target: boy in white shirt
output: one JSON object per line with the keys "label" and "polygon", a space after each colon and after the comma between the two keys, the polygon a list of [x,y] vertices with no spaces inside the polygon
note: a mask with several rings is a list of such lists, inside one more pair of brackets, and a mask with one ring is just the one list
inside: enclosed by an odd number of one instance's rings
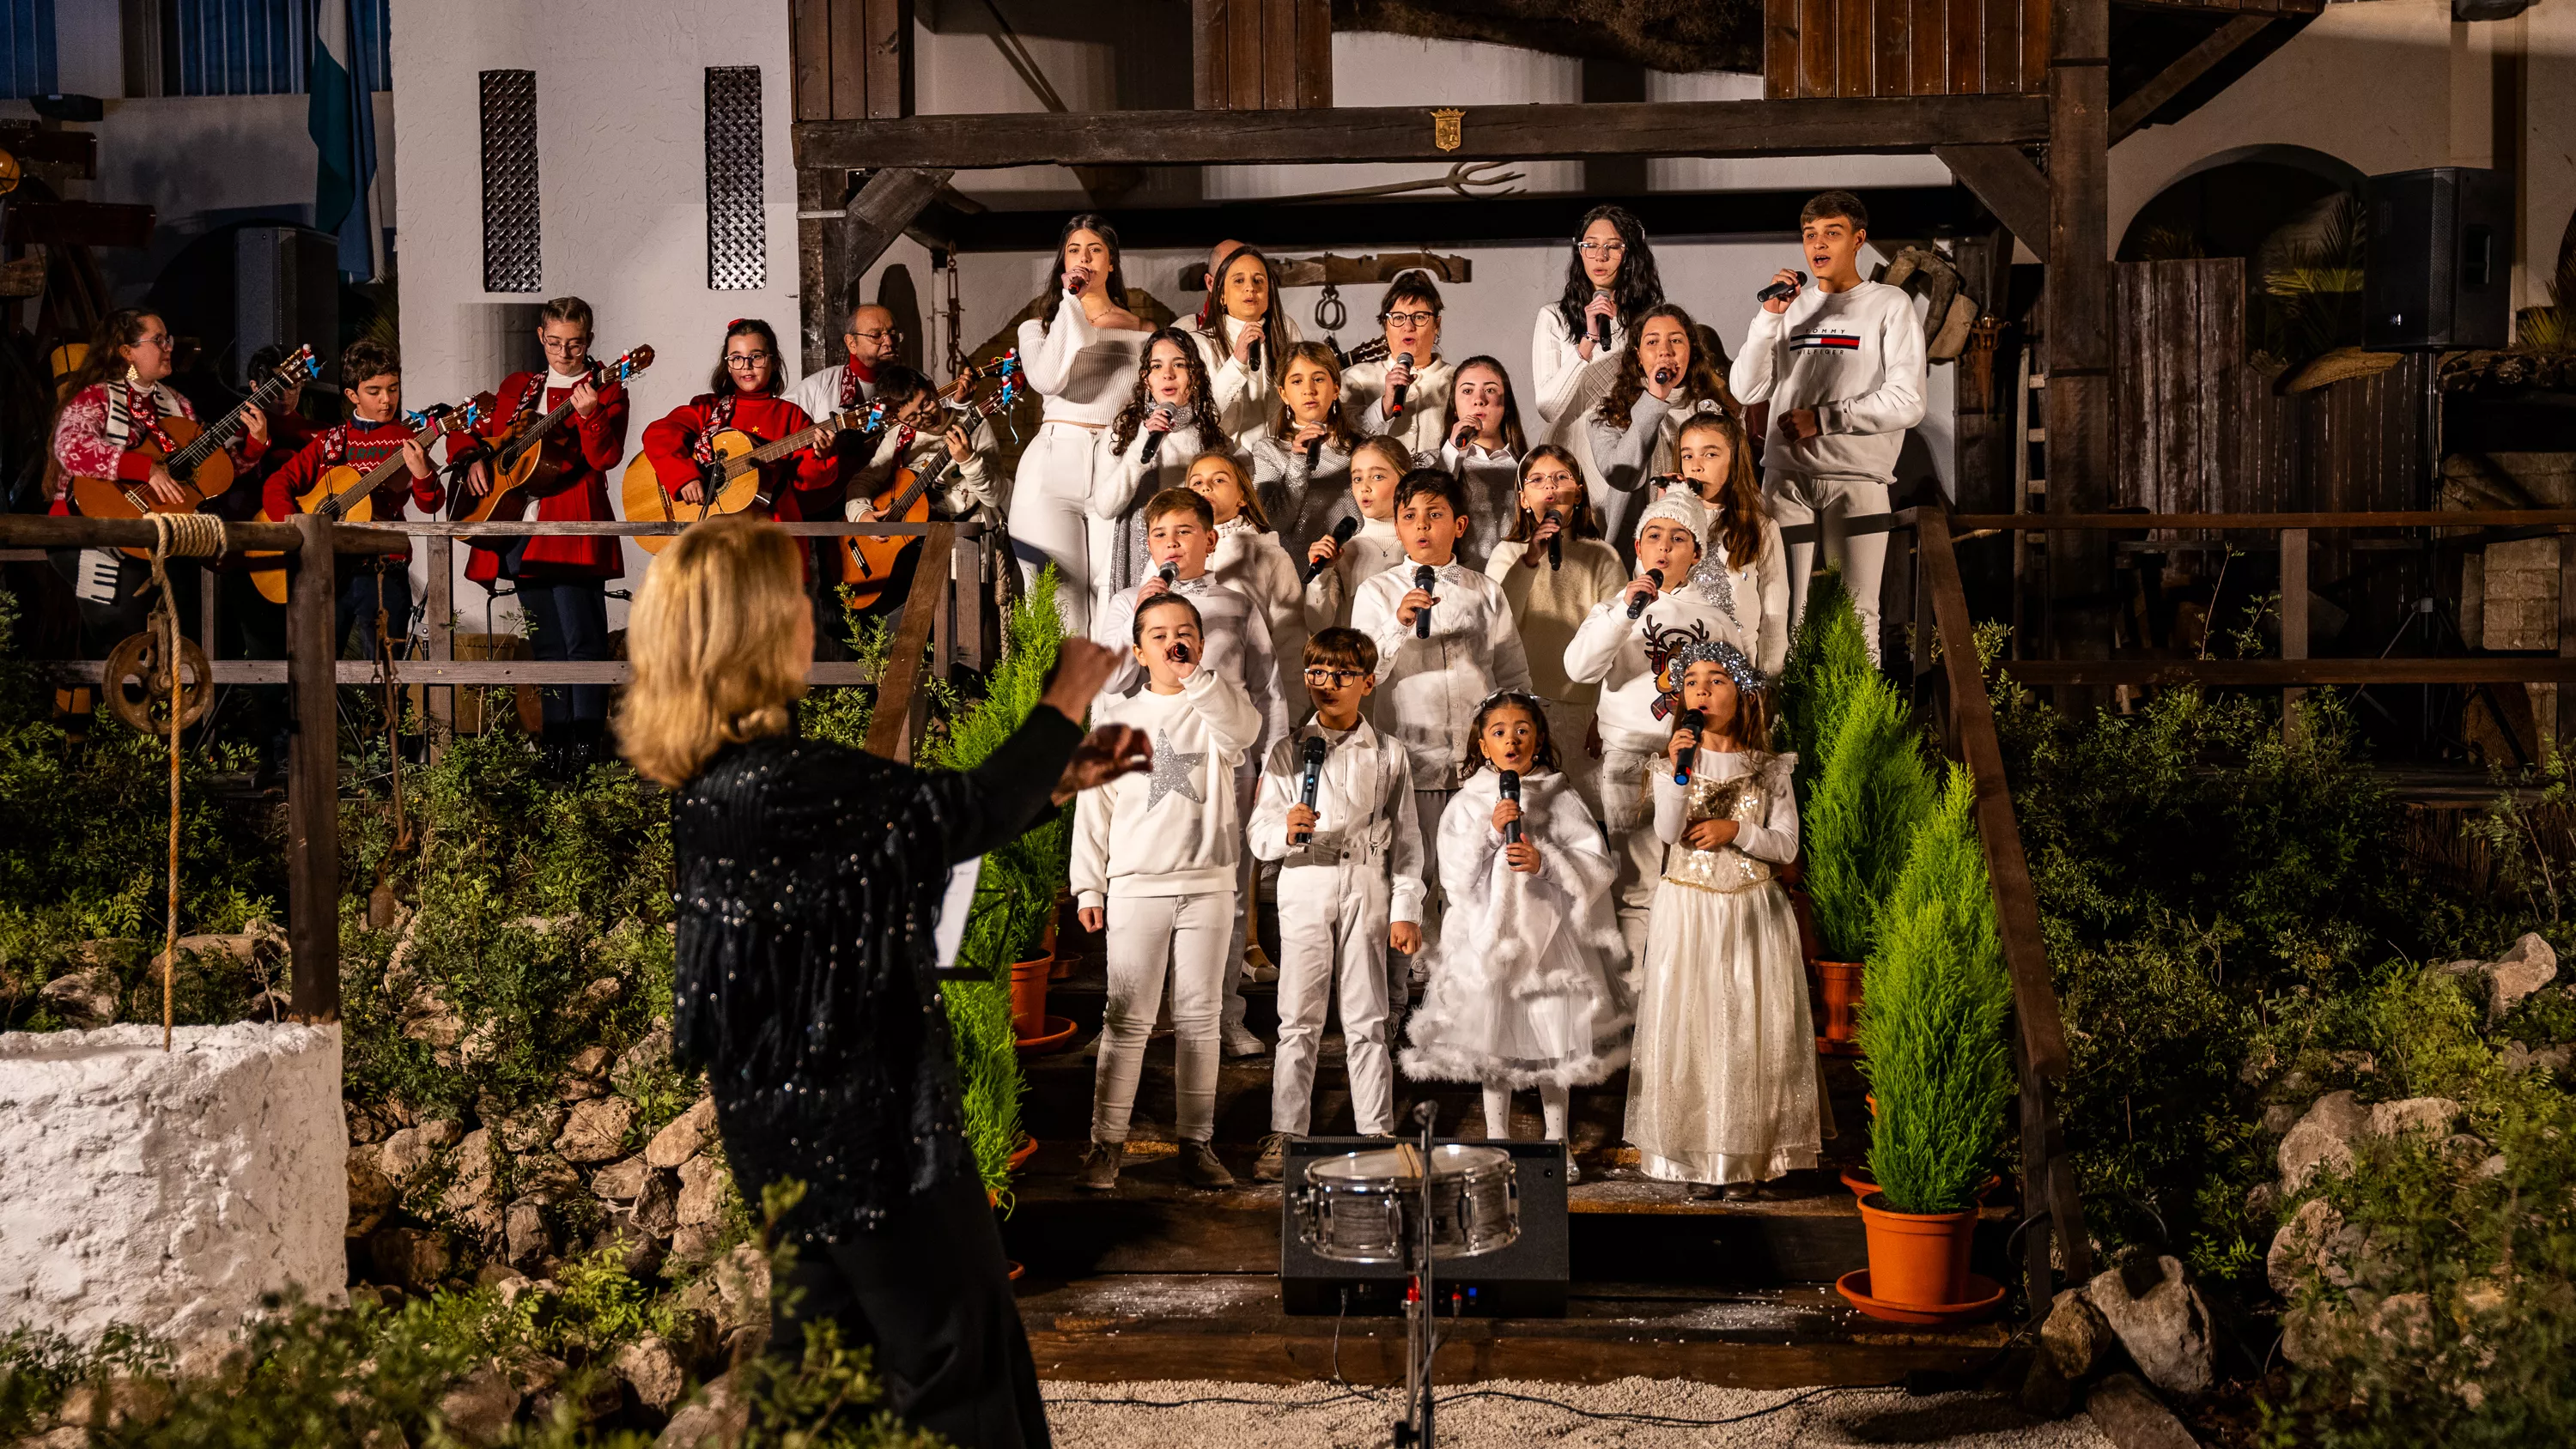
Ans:
{"label": "boy in white shirt", "polygon": [[1667,488],[1640,515],[1636,546],[1637,575],[1622,592],[1595,606],[1565,650],[1566,676],[1602,686],[1595,716],[1603,746],[1601,785],[1605,830],[1619,867],[1613,896],[1633,969],[1643,961],[1648,912],[1663,865],[1663,845],[1655,833],[1645,792],[1646,774],[1669,744],[1673,725],[1662,679],[1665,655],[1681,641],[1735,637],[1735,626],[1713,601],[1687,585],[1711,529],[1705,506],[1689,489]]}
{"label": "boy in white shirt", "polygon": [[[1801,213],[1801,242],[1816,279],[1809,291],[1791,268],[1774,275],[1790,295],[1764,302],[1730,371],[1731,388],[1744,405],[1770,402],[1763,460],[1765,499],[1782,527],[1813,523],[1822,515],[1861,517],[1888,513],[1893,472],[1905,435],[1925,414],[1926,353],[1922,327],[1909,296],[1899,287],[1861,280],[1857,256],[1867,237],[1867,208],[1849,192],[1829,191],[1812,198]],[[1879,596],[1887,534],[1833,535],[1873,662],[1881,655]],[[1803,611],[1815,543],[1788,545],[1788,572],[1793,630]]]}
{"label": "boy in white shirt", "polygon": [[[1421,842],[1413,806],[1410,756],[1360,718],[1373,687],[1378,650],[1363,634],[1338,626],[1318,633],[1304,648],[1304,678],[1316,716],[1270,750],[1248,836],[1253,855],[1281,863],[1277,891],[1282,959],[1278,983],[1279,1035],[1270,1126],[1254,1169],[1255,1180],[1274,1181],[1282,1176],[1286,1141],[1310,1130],[1313,1079],[1328,1003],[1338,989],[1355,1126],[1361,1135],[1386,1136],[1393,1131],[1387,952],[1418,952],[1424,889]],[[1307,804],[1305,759],[1317,745],[1314,802]]]}
{"label": "boy in white shirt", "polygon": [[1233,778],[1260,731],[1260,719],[1241,690],[1203,662],[1199,614],[1188,597],[1165,593],[1145,601],[1132,626],[1132,652],[1147,674],[1147,687],[1128,697],[1102,696],[1094,720],[1132,726],[1152,739],[1152,768],[1078,797],[1070,872],[1085,930],[1107,930],[1108,996],[1097,1062],[1092,1138],[1079,1181],[1084,1188],[1107,1192],[1117,1183],[1145,1049],[1170,973],[1176,1061],[1176,1123],[1181,1175],[1193,1186],[1216,1189],[1234,1182],[1211,1148],[1219,1046],[1219,1003],[1228,959],[1237,959],[1236,888],[1242,825]]}

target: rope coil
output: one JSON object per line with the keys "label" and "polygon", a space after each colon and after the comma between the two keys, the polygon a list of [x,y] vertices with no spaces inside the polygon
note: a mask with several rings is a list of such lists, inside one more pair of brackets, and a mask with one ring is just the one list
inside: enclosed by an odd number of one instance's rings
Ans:
{"label": "rope coil", "polygon": [[169,826],[165,947],[162,958],[165,1053],[172,1049],[181,831],[181,739],[184,719],[181,639],[176,602],[168,580],[166,562],[172,556],[218,558],[230,549],[226,521],[218,516],[198,513],[168,514],[148,513],[156,534],[150,561],[152,580],[161,598],[155,614],[166,632],[165,658],[170,690],[169,741]]}

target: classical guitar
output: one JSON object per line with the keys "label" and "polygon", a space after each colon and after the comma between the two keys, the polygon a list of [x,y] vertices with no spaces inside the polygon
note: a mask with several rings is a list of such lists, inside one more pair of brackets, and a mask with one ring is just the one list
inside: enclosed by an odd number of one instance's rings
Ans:
{"label": "classical guitar", "polygon": [[[290,390],[317,375],[320,365],[310,346],[305,345],[262,379],[243,402],[209,427],[175,414],[159,420],[160,429],[175,446],[166,452],[154,437],[138,429],[133,450],[163,465],[183,497],[176,503],[156,502],[146,481],[111,478],[74,477],[71,492],[74,511],[84,517],[130,519],[153,513],[189,513],[228,490],[236,476],[227,448],[254,410],[270,406]],[[127,556],[149,560],[148,546],[122,549]]]}
{"label": "classical guitar", "polygon": [[[920,542],[920,535],[850,535],[841,537],[842,577],[849,607],[862,609],[878,602],[890,582],[902,553]],[[943,447],[924,468],[897,467],[886,489],[873,498],[879,515],[875,521],[889,523],[928,523],[930,491],[958,465]],[[1015,356],[1005,359],[999,371],[1006,381],[993,396],[962,408],[963,416],[951,421],[971,429],[985,419],[1008,411],[1020,398]]]}
{"label": "classical guitar", "polygon": [[[493,440],[490,467],[491,486],[480,498],[458,488],[449,500],[448,517],[459,522],[484,522],[496,517],[521,518],[527,500],[557,493],[584,468],[577,434],[560,430],[575,410],[569,396],[564,402]],[[655,349],[644,344],[603,367],[594,367],[593,380],[599,388],[625,383],[652,365]],[[543,386],[542,379],[530,383],[531,388]]]}
{"label": "classical guitar", "polygon": [[[397,450],[364,474],[348,463],[329,469],[313,486],[295,498],[296,512],[317,514],[335,522],[364,523],[372,518],[372,499],[377,489],[408,469],[406,459]],[[495,408],[498,399],[486,391],[459,407],[437,406],[411,418],[416,438],[427,448],[442,438],[468,430]],[[273,603],[284,604],[288,596],[287,572],[281,554],[256,550],[245,555],[250,561],[278,560],[271,564],[251,563],[250,578],[262,596]],[[281,522],[262,508],[256,522]]]}

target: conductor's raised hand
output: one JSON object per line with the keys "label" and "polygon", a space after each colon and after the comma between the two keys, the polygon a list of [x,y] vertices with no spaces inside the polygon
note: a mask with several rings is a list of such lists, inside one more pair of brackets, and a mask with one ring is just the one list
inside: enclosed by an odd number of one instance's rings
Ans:
{"label": "conductor's raised hand", "polygon": [[1084,719],[1094,699],[1118,669],[1119,657],[1108,648],[1087,639],[1067,639],[1060,645],[1057,659],[1039,703],[1054,707],[1077,724]]}
{"label": "conductor's raised hand", "polygon": [[1096,728],[1075,748],[1051,798],[1058,805],[1085,790],[1104,785],[1124,775],[1150,768],[1152,753],[1151,736],[1131,726],[1111,724]]}

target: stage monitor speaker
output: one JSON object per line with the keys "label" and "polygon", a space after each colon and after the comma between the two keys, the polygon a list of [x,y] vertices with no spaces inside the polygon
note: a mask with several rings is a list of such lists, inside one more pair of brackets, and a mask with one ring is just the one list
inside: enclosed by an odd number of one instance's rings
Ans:
{"label": "stage monitor speaker", "polygon": [[338,387],[336,368],[339,345],[337,237],[310,228],[288,225],[245,226],[234,233],[235,281],[234,347],[223,372],[248,386],[257,382],[245,372],[251,356],[265,346],[310,344],[325,366],[324,381]]}
{"label": "stage monitor speaker", "polygon": [[[1461,1311],[1470,1316],[1563,1317],[1566,1308],[1569,1271],[1566,1154],[1563,1143],[1538,1141],[1463,1142],[1505,1150],[1514,1159],[1520,1232],[1513,1244],[1491,1253],[1437,1262],[1433,1288],[1445,1315],[1453,1289],[1459,1293]],[[1283,1311],[1293,1314],[1400,1314],[1411,1269],[1407,1263],[1361,1264],[1324,1259],[1307,1248],[1300,1235],[1293,1205],[1304,1186],[1308,1168],[1319,1160],[1389,1147],[1387,1139],[1356,1137],[1290,1138],[1283,1173],[1280,1281]]]}
{"label": "stage monitor speaker", "polygon": [[2513,177],[2503,171],[2442,166],[2370,177],[2365,181],[2365,345],[2372,350],[2500,349],[2510,343],[2510,296],[2515,198]]}

